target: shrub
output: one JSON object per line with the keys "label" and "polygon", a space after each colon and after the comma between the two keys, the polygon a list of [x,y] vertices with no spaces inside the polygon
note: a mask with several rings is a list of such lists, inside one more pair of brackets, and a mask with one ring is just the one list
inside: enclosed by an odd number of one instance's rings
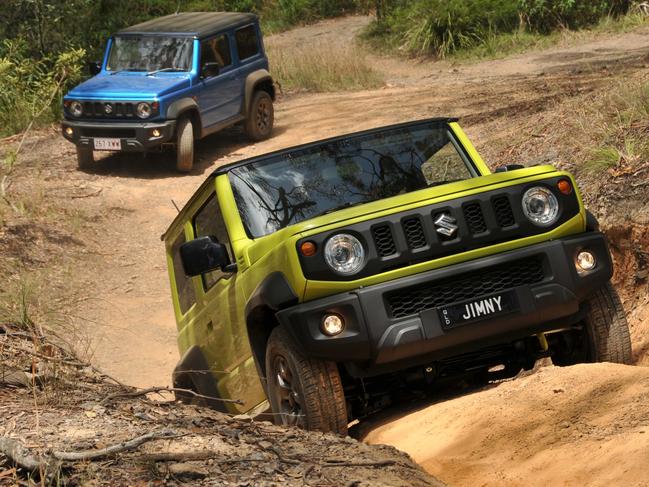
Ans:
{"label": "shrub", "polygon": [[630,5],[630,0],[520,0],[520,9],[529,25],[535,30],[544,33],[560,28],[576,29],[591,25],[608,15],[618,15],[628,12]]}

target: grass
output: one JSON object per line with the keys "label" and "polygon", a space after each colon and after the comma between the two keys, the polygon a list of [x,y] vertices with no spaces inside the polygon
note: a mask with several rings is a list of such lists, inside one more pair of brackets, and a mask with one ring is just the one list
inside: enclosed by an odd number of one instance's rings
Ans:
{"label": "grass", "polygon": [[376,88],[382,86],[383,80],[380,74],[372,68],[363,49],[355,44],[347,44],[315,43],[302,46],[276,44],[270,38],[267,43],[267,52],[274,75],[281,85],[284,91],[303,91],[322,92],[345,91]]}
{"label": "grass", "polygon": [[[490,31],[480,36],[476,35],[462,40],[463,47],[437,56],[456,61],[472,61],[502,58],[511,55],[536,50],[545,49],[559,45],[570,45],[578,41],[582,42],[598,35],[629,32],[639,27],[649,25],[649,16],[639,11],[634,11],[623,16],[617,17],[608,16],[603,18],[594,26],[574,31],[565,29],[547,34],[542,34],[523,29],[508,33]],[[375,24],[371,24],[362,34],[361,39],[372,48],[385,53],[406,53],[410,55],[418,55],[409,48],[408,40],[392,34],[382,34]]]}

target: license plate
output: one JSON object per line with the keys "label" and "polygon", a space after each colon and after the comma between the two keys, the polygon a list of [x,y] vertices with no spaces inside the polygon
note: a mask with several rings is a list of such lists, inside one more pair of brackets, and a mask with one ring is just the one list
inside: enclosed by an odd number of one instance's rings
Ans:
{"label": "license plate", "polygon": [[438,313],[443,327],[448,329],[474,322],[499,316],[518,310],[518,305],[515,293],[511,291],[501,293],[462,302],[439,308]]}
{"label": "license plate", "polygon": [[121,140],[117,138],[94,138],[94,150],[100,150],[117,151],[121,150]]}

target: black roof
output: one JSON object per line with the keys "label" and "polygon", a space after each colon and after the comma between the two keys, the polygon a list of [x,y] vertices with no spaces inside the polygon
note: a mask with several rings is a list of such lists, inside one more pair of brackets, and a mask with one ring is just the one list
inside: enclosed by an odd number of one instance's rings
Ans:
{"label": "black roof", "polygon": [[200,38],[210,36],[230,27],[249,23],[257,21],[257,15],[250,13],[218,12],[187,12],[169,15],[144,22],[121,30],[116,34],[151,34],[156,33],[173,34],[192,35]]}

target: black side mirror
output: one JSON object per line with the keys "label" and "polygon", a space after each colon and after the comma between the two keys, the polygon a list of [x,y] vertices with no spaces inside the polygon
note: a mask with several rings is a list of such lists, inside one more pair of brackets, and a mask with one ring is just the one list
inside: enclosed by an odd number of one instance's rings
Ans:
{"label": "black side mirror", "polygon": [[185,243],[180,248],[180,256],[184,271],[187,276],[197,276],[207,272],[219,269],[225,272],[234,272],[235,268],[230,262],[226,247],[222,244],[218,242],[216,238],[212,236],[204,236]]}
{"label": "black side mirror", "polygon": [[202,65],[201,72],[201,78],[207,78],[219,75],[220,66],[218,62],[206,62]]}
{"label": "black side mirror", "polygon": [[495,172],[497,173],[506,172],[512,171],[520,169],[523,169],[525,166],[518,164],[512,164],[508,165],[502,166],[496,168]]}
{"label": "black side mirror", "polygon": [[89,72],[93,77],[101,72],[101,63],[98,61],[91,61],[87,63],[87,67]]}

